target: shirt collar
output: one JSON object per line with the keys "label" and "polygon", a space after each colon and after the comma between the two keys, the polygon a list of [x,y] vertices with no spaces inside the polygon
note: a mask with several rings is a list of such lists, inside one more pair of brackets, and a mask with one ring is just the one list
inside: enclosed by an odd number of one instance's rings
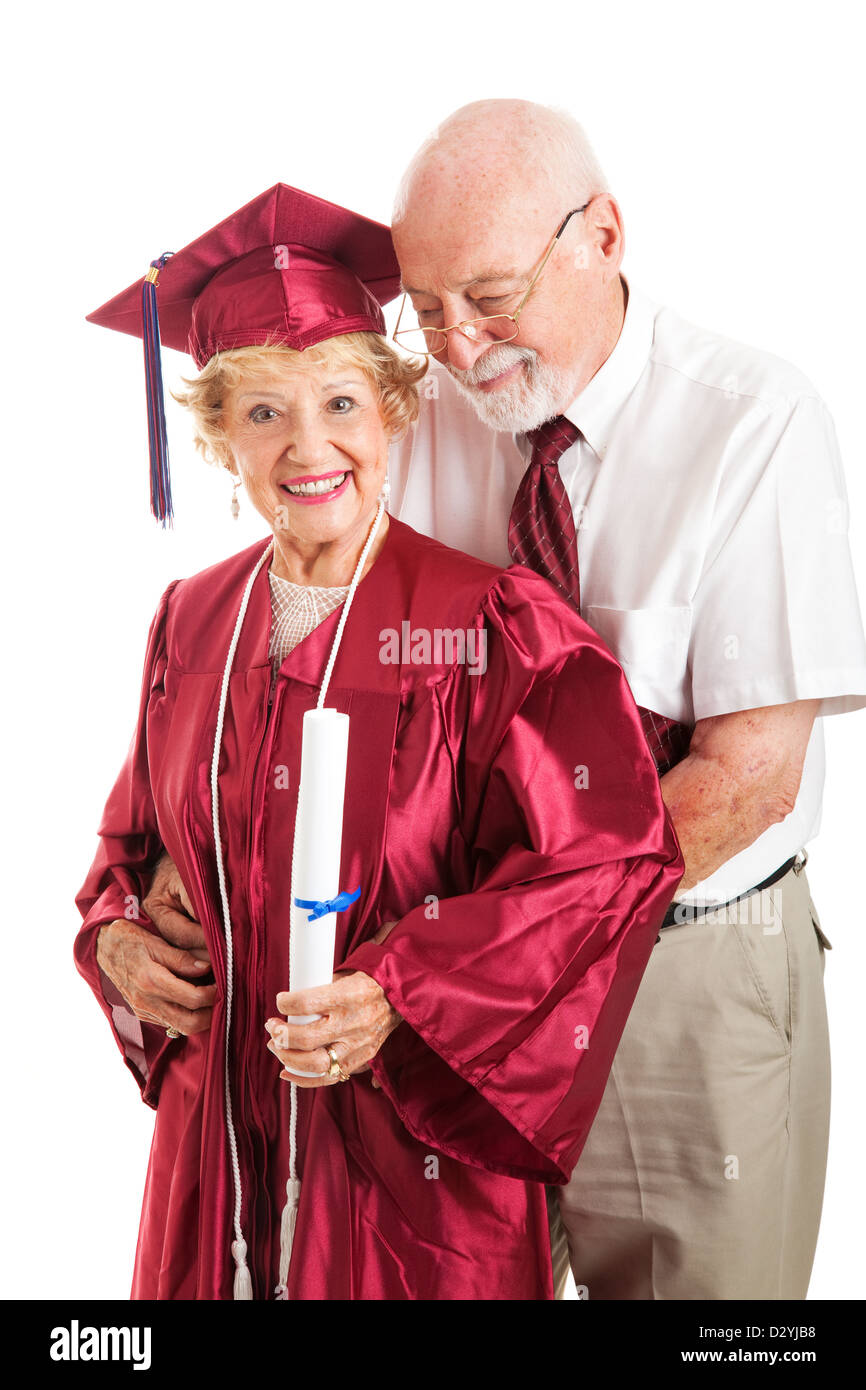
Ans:
{"label": "shirt collar", "polygon": [[622,275],[629,291],[627,306],[620,335],[611,353],[587,385],[563,413],[578,428],[599,459],[603,459],[616,418],[646,366],[652,347],[657,306]]}

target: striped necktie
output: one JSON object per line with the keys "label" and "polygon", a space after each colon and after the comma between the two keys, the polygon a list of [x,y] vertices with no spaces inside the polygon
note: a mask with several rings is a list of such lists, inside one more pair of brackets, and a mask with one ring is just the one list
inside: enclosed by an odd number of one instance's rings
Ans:
{"label": "striped necktie", "polygon": [[558,468],[559,457],[579,438],[579,429],[563,417],[559,417],[526,434],[532,445],[531,462],[522,480],[514,502],[509,523],[508,546],[513,559],[545,575],[580,612],[580,589],[576,533],[572,508]]}
{"label": "striped necktie", "polygon": [[[508,547],[514,561],[528,566],[548,578],[580,613],[580,585],[577,540],[573,512],[558,466],[560,457],[580,436],[580,431],[566,418],[560,416],[527,433],[532,449],[531,459],[515,498],[508,527]],[[645,735],[660,776],[687,755],[691,736],[691,727],[642,707],[638,707]]]}

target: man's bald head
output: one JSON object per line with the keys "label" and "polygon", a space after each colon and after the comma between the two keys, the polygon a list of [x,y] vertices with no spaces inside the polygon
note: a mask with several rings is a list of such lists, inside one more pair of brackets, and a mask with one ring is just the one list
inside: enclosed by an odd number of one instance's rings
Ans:
{"label": "man's bald head", "polygon": [[[618,271],[623,248],[621,215],[581,126],[569,114],[522,100],[503,99],[475,102],[450,115],[416,153],[401,183],[393,216],[393,235],[405,287],[411,297],[422,327],[449,329],[468,320],[486,319],[484,329],[448,332],[447,346],[436,354],[481,415],[495,429],[528,429],[566,408],[610,353],[622,325],[624,294]],[[570,219],[523,308],[520,301],[557,230],[573,210],[581,212]],[[519,327],[507,317],[519,310]]]}
{"label": "man's bald head", "polygon": [[400,224],[420,206],[427,208],[472,200],[495,200],[501,205],[519,199],[525,209],[532,200],[540,208],[577,207],[595,194],[609,191],[607,181],[581,126],[570,114],[518,98],[475,101],[450,115],[419,148],[402,179],[395,202],[393,224]]}

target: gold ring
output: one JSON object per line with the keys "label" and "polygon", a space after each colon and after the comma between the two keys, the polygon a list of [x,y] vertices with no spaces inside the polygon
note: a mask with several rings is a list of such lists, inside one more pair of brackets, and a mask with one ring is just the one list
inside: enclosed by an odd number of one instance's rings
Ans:
{"label": "gold ring", "polygon": [[333,1046],[330,1046],[325,1049],[330,1060],[330,1064],[327,1074],[328,1078],[333,1080],[348,1081],[350,1078],[350,1074],[346,1072],[341,1065]]}
{"label": "gold ring", "polygon": [[170,1039],[175,1039],[181,1036],[181,1032],[172,1026],[168,1026],[166,1029],[166,1036]]}

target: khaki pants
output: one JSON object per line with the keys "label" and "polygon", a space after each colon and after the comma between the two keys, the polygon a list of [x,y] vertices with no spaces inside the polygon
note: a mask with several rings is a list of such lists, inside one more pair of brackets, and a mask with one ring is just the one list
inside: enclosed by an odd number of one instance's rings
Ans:
{"label": "khaki pants", "polygon": [[[829,1046],[823,983],[825,939],[799,864],[772,888],[701,920],[664,929],[653,952],[619,1047],[598,1115],[571,1182],[557,1192],[579,1297],[604,1300],[805,1299],[821,1213],[829,1126]],[[563,1242],[552,1201],[552,1242],[559,1297],[564,1283]]]}

